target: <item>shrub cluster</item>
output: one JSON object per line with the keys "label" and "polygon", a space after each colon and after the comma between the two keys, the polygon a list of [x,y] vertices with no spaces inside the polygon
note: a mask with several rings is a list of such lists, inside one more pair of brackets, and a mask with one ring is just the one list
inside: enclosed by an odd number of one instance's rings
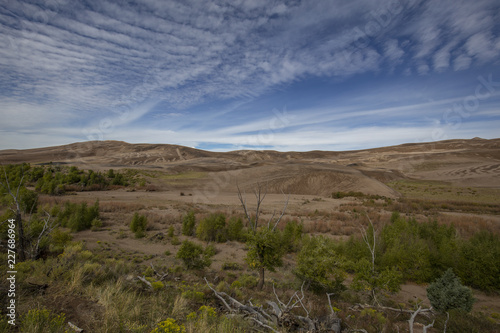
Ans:
{"label": "shrub cluster", "polygon": [[208,247],[205,249],[200,245],[187,240],[185,240],[177,253],[176,257],[182,260],[187,269],[201,269],[207,267],[211,265],[211,257],[215,254],[212,249]]}
{"label": "shrub cluster", "polygon": [[[50,164],[43,166],[38,166],[32,167],[27,163],[16,165],[8,165],[3,167],[12,186],[15,189],[21,180],[25,183],[34,186],[37,192],[52,195],[60,195],[68,191],[103,190],[107,189],[109,185],[128,186],[131,179],[124,174],[116,172],[111,168],[107,173],[97,172],[90,170],[87,171],[79,169],[75,166],[68,167]],[[27,209],[32,208],[28,205]]]}
{"label": "shrub cluster", "polygon": [[[480,231],[468,239],[461,238],[453,226],[440,225],[435,221],[431,221],[419,223],[413,218],[405,218],[394,212],[390,223],[384,226],[380,232],[378,245],[376,249],[376,266],[381,270],[394,268],[401,273],[404,280],[409,280],[421,283],[430,283],[442,275],[448,268],[452,268],[457,275],[466,285],[486,291],[500,290],[500,237],[488,231]],[[352,237],[347,241],[337,245],[337,251],[351,262],[356,262],[363,258],[371,260],[367,247],[363,240]]]}
{"label": "shrub cluster", "polygon": [[64,205],[63,209],[57,213],[57,220],[61,226],[70,228],[74,232],[90,229],[94,225],[100,225],[99,221],[99,202],[97,199],[94,204],[90,206],[85,202],[78,204],[67,201]]}
{"label": "shrub cluster", "polygon": [[183,217],[182,230],[182,234],[188,236],[195,236],[201,240],[208,242],[218,242],[220,243],[228,241],[245,241],[246,236],[241,218],[231,217],[228,221],[223,213],[214,213],[205,218],[201,219],[196,226],[196,219],[194,211],[191,211]]}

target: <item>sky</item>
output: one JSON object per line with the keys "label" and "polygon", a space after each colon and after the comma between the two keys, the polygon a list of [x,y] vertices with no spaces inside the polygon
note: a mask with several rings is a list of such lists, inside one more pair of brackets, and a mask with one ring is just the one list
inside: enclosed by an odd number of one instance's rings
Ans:
{"label": "sky", "polygon": [[133,143],[158,143],[175,144],[215,151],[247,149],[290,151],[326,150],[353,150],[409,143],[480,137],[488,139],[500,137],[500,2],[496,0],[319,0],[315,1],[245,0],[143,0],[139,1],[77,0],[0,0],[0,149],[26,149],[96,140],[118,140]]}

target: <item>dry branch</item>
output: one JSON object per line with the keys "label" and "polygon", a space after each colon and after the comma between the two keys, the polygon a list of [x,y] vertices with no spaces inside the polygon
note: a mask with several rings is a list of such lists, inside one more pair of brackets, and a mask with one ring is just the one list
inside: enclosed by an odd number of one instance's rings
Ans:
{"label": "dry branch", "polygon": [[151,283],[144,278],[146,277],[137,276],[137,278],[149,287],[149,288],[154,289]]}
{"label": "dry branch", "polygon": [[68,322],[68,325],[71,326],[69,327],[75,331],[75,332],[80,333],[84,332],[84,330],[78,327],[74,324],[70,322]]}
{"label": "dry branch", "polygon": [[[321,324],[319,319],[310,318],[309,312],[305,306],[303,301],[305,297],[302,284],[300,292],[296,291],[290,298],[287,304],[280,300],[273,286],[273,291],[276,298],[277,302],[267,300],[266,304],[270,306],[266,309],[262,307],[256,307],[249,301],[249,305],[245,305],[232,297],[223,292],[216,291],[210,284],[206,278],[204,278],[207,285],[214,293],[216,297],[220,300],[229,313],[233,315],[239,314],[263,328],[269,329],[273,332],[278,332],[274,327],[279,328],[283,328],[295,330],[304,329],[310,332],[318,332]],[[340,332],[340,321],[336,316],[328,319],[327,325],[331,331],[336,332]],[[296,308],[301,308],[305,311],[306,316],[297,315],[291,312]]]}
{"label": "dry branch", "polygon": [[159,281],[161,281],[165,280],[169,273],[168,272],[166,273],[157,272],[152,262],[150,265],[154,273],[159,279]]}

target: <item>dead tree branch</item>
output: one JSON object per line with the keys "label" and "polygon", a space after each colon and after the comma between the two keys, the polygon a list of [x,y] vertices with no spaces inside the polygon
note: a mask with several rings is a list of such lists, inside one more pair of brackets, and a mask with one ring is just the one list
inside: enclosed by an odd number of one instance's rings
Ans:
{"label": "dead tree branch", "polygon": [[[317,332],[321,330],[321,324],[319,319],[310,318],[310,313],[304,303],[305,296],[303,289],[304,283],[300,291],[296,291],[290,298],[286,304],[280,299],[273,285],[273,292],[277,302],[268,300],[266,303],[270,308],[266,308],[253,306],[249,300],[249,305],[245,305],[232,297],[223,292],[216,291],[210,284],[206,278],[204,278],[207,285],[214,293],[216,297],[220,300],[228,312],[234,315],[241,315],[263,328],[269,329],[273,332],[278,332],[276,328],[284,328],[294,330],[305,329],[310,332]],[[328,318],[327,322],[327,326],[329,325],[331,331],[340,333],[340,323],[335,315],[335,319]],[[305,317],[292,313],[292,309],[301,308],[305,311]]]}
{"label": "dead tree branch", "polygon": [[161,281],[165,280],[169,273],[167,272],[168,273],[163,273],[157,272],[152,262],[150,265],[154,273],[159,279],[159,281]]}
{"label": "dead tree branch", "polygon": [[[286,197],[282,190],[282,193],[286,198],[285,202],[284,207],[280,216],[279,217],[276,221],[273,227],[272,231],[274,231],[281,220],[285,213],[289,202],[290,195],[289,193]],[[274,213],[273,216],[272,218],[274,218]]]}
{"label": "dead tree branch", "polygon": [[137,276],[137,278],[145,284],[151,289],[154,289],[151,283],[144,278],[146,277]]}
{"label": "dead tree branch", "polygon": [[427,329],[430,328],[432,328],[435,322],[435,319],[431,324],[427,325],[426,324],[423,328],[423,333],[427,333]]}
{"label": "dead tree branch", "polygon": [[84,332],[84,330],[78,327],[74,324],[70,322],[68,322],[68,325],[71,326],[69,327],[75,331],[75,332],[80,333]]}
{"label": "dead tree branch", "polygon": [[31,258],[33,259],[37,259],[40,254],[40,243],[43,238],[44,237],[49,235],[58,225],[53,221],[51,216],[48,212],[44,211],[46,215],[46,217],[44,220],[44,225],[36,240],[37,241],[32,244],[31,254]]}

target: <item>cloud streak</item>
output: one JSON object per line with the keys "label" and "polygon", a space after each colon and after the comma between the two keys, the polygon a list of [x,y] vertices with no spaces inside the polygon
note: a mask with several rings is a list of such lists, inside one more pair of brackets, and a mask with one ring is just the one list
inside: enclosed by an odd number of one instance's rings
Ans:
{"label": "cloud streak", "polygon": [[[495,66],[500,54],[500,39],[498,32],[499,5],[494,1],[451,1],[387,0],[375,2],[367,0],[317,2],[313,1],[170,1],[148,0],[133,2],[101,1],[93,0],[84,2],[25,0],[5,3],[0,9],[0,80],[0,112],[9,119],[0,126],[3,148],[16,145],[19,138],[5,134],[17,129],[48,125],[74,127],[85,140],[86,133],[100,131],[103,138],[108,138],[112,127],[113,131],[147,123],[150,116],[187,114],[200,119],[221,119],[218,115],[240,113],[257,101],[312,79],[341,83],[361,75],[442,75],[455,72],[466,72],[476,67]],[[401,105],[390,111],[365,104],[355,108],[356,115],[375,122],[377,117],[399,117],[405,114],[405,106]],[[258,111],[255,117],[243,117],[249,124],[221,124],[228,140],[239,131],[255,131],[268,120],[258,118]],[[343,102],[341,108],[325,108],[323,119],[328,122],[354,120],[343,111],[350,106]],[[319,126],[322,122],[308,120],[296,113],[304,126]],[[37,145],[37,139],[26,136],[21,146]],[[319,108],[315,104],[328,96],[320,96],[310,102],[310,108]],[[282,101],[276,98],[268,108],[281,107]],[[171,127],[188,126],[177,118]],[[19,114],[27,115],[21,127]],[[414,101],[408,100],[406,107],[412,109]],[[54,135],[54,145],[61,139]]]}

